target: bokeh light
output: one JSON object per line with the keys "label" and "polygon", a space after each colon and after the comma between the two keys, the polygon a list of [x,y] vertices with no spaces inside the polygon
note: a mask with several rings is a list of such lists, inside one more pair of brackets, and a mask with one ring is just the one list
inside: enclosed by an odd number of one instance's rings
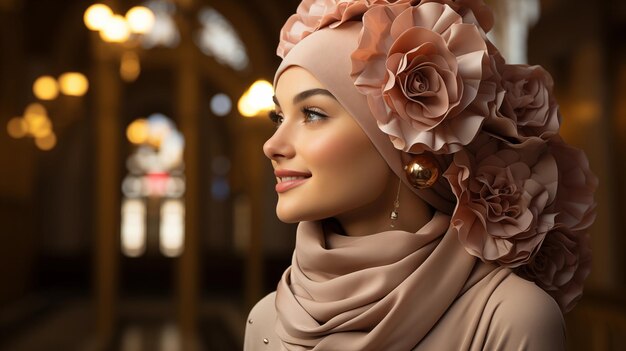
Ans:
{"label": "bokeh light", "polygon": [[7,131],[10,136],[17,139],[20,138],[25,137],[28,131],[28,126],[26,122],[23,118],[19,117],[14,117],[8,122],[7,127]]}
{"label": "bokeh light", "polygon": [[63,94],[71,96],[82,96],[88,91],[89,85],[87,78],[83,74],[76,72],[69,72],[62,74],[59,78],[59,83],[61,91]]}
{"label": "bokeh light", "polygon": [[231,112],[232,108],[232,101],[227,95],[222,93],[218,93],[211,98],[210,105],[211,110],[214,115],[219,116],[226,116]]}
{"label": "bokeh light", "polygon": [[34,115],[47,116],[47,112],[45,108],[42,104],[38,103],[30,103],[25,109],[24,115],[27,120],[29,115]]}
{"label": "bokeh light", "polygon": [[36,138],[44,138],[52,134],[52,126],[51,122],[47,117],[43,116],[44,117],[38,116],[30,121],[28,124],[29,133]]}
{"label": "bokeh light", "polygon": [[110,18],[109,18],[104,27],[100,32],[101,37],[105,42],[120,43],[126,41],[130,35],[130,29],[126,20],[123,16],[119,15],[114,15]]}
{"label": "bokeh light", "polygon": [[103,4],[94,4],[89,7],[85,12],[83,18],[84,22],[88,29],[95,31],[102,30],[113,15],[112,10],[107,6]]}
{"label": "bokeh light", "polygon": [[122,252],[126,255],[132,257],[137,257],[144,253],[146,249],[146,203],[140,199],[125,199],[122,206],[121,237],[121,242]]}
{"label": "bokeh light", "polygon": [[249,97],[247,93],[244,93],[238,102],[238,110],[241,115],[245,117],[252,117],[256,115],[258,111],[255,107],[252,101]]}
{"label": "bokeh light", "polygon": [[46,136],[52,132],[52,126],[45,109],[42,104],[36,103],[30,103],[26,108],[24,114],[24,119],[27,125],[28,133],[37,138],[41,138]]}
{"label": "bokeh light", "polygon": [[52,100],[56,98],[59,93],[59,89],[57,81],[53,77],[45,75],[47,76],[42,76],[36,79],[33,85],[33,92],[36,97],[41,100]]}
{"label": "bokeh light", "polygon": [[149,134],[149,127],[147,119],[137,119],[130,124],[127,128],[126,134],[129,141],[134,144],[140,144],[144,143],[148,140]]}
{"label": "bokeh light", "polygon": [[161,218],[159,239],[160,243],[160,250],[165,256],[172,257],[178,256],[183,252],[184,244],[184,225],[185,207],[181,200],[167,200],[163,202],[161,209]]}
{"label": "bokeh light", "polygon": [[130,29],[133,33],[143,34],[147,33],[152,30],[155,22],[155,16],[153,12],[149,9],[143,6],[137,6],[130,9],[126,14],[126,19]]}
{"label": "bokeh light", "polygon": [[56,146],[57,140],[56,136],[53,132],[49,132],[49,133],[41,137],[36,137],[35,142],[36,146],[40,149],[45,151],[50,150]]}
{"label": "bokeh light", "polygon": [[139,57],[134,51],[128,51],[123,54],[121,58],[120,69],[120,75],[124,81],[129,82],[135,81],[138,77],[141,71],[141,67]]}
{"label": "bokeh light", "polygon": [[251,85],[251,86],[242,96],[239,100],[238,105],[238,109],[241,115],[247,117],[253,117],[258,115],[262,112],[271,110],[274,106],[273,99],[273,87],[267,80],[258,80]]}

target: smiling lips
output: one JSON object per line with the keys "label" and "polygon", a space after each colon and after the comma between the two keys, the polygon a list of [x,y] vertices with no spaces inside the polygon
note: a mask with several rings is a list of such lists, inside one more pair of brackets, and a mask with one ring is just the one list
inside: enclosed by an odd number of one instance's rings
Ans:
{"label": "smiling lips", "polygon": [[302,184],[308,180],[312,175],[309,173],[300,172],[288,170],[275,170],[275,176],[279,178],[277,183],[274,189],[279,193],[285,192],[288,190],[298,186]]}

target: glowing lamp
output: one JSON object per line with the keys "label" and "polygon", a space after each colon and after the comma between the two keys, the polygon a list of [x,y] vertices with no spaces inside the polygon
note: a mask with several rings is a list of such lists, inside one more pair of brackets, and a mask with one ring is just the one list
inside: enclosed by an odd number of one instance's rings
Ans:
{"label": "glowing lamp", "polygon": [[8,122],[7,127],[7,131],[10,136],[16,139],[22,138],[27,135],[28,130],[28,126],[26,122],[23,118],[19,117],[14,117]]}
{"label": "glowing lamp", "polygon": [[33,92],[36,97],[41,100],[54,100],[58,96],[59,90],[57,82],[53,77],[49,76],[41,76],[34,81],[33,88]]}
{"label": "glowing lamp", "polygon": [[126,20],[123,16],[118,15],[114,15],[107,21],[104,27],[100,32],[100,36],[104,41],[114,43],[120,43],[125,41],[129,38],[130,34],[130,29]]}
{"label": "glowing lamp", "polygon": [[75,72],[70,72],[62,74],[59,78],[59,83],[61,92],[66,95],[73,96],[83,96],[87,92],[89,85],[87,78],[83,74]]}
{"label": "glowing lamp", "polygon": [[258,80],[252,84],[250,88],[242,95],[238,102],[238,109],[241,115],[247,117],[253,117],[261,113],[261,112],[271,110],[274,105],[272,100],[273,92],[273,87],[268,81],[262,80]]}
{"label": "glowing lamp", "polygon": [[155,16],[153,12],[149,9],[143,6],[137,6],[132,8],[128,11],[126,15],[126,19],[130,29],[134,33],[143,34],[147,33],[151,31],[154,25],[155,21]]}
{"label": "glowing lamp", "polygon": [[113,16],[112,10],[107,6],[103,4],[94,4],[89,7],[85,12],[83,18],[84,22],[88,29],[95,31],[103,30],[109,19]]}

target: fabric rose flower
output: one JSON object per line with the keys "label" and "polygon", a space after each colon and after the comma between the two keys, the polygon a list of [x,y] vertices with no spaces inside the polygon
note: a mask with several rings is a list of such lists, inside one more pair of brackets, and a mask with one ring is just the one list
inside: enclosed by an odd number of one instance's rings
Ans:
{"label": "fabric rose flower", "polygon": [[522,143],[530,138],[537,137],[546,140],[559,132],[561,117],[558,105],[553,95],[553,81],[549,73],[539,66],[517,65],[502,64],[499,68],[502,88],[507,92],[496,113],[486,120],[484,129],[494,136],[515,144]]}
{"label": "fabric rose flower", "polygon": [[294,45],[307,36],[316,31],[325,27],[329,27],[333,28],[349,20],[358,19],[370,8],[375,5],[382,4],[388,4],[396,2],[401,3],[407,3],[411,0],[401,0],[397,1],[389,0],[303,0],[298,7],[295,14],[290,17],[283,26],[280,33],[280,41],[277,50],[277,55],[284,58]]}
{"label": "fabric rose flower", "polygon": [[588,236],[582,231],[572,231],[562,226],[558,226],[548,232],[540,249],[528,264],[517,269],[516,273],[526,279],[533,281],[555,299],[563,312],[568,312],[572,309],[582,296],[583,284],[591,269],[591,252],[588,242]]}
{"label": "fabric rose flower", "polygon": [[594,195],[599,179],[591,172],[588,161],[583,151],[566,144],[560,137],[556,136],[548,140],[548,150],[555,157],[559,172],[559,176],[556,199],[550,211],[558,213],[555,219],[556,224],[553,230],[549,231],[539,251],[527,265],[519,268],[517,273],[521,276],[534,282],[554,297],[563,311],[567,312],[572,309],[582,295],[583,284],[590,271],[591,259],[587,230],[596,217]]}
{"label": "fabric rose flower", "polygon": [[588,159],[583,151],[567,144],[558,136],[551,139],[548,144],[550,152],[555,156],[559,170],[559,183],[557,193],[557,199],[554,205],[554,209],[558,214],[555,221],[574,231],[585,230],[594,222],[596,214],[595,212],[596,204],[594,198],[594,194],[598,186],[598,178],[591,172]]}
{"label": "fabric rose flower", "polygon": [[[485,4],[483,0],[420,0],[420,4],[431,2],[438,2],[449,6],[462,16],[468,16],[468,9],[477,20],[470,22],[480,25],[485,32],[489,32],[492,28],[494,24],[494,18],[493,11]],[[417,1],[413,1],[414,4]]]}
{"label": "fabric rose flower", "polygon": [[558,175],[556,162],[553,156],[548,152],[545,143],[529,143],[525,148],[511,148],[504,143],[482,133],[477,140],[467,148],[455,154],[452,162],[444,173],[458,202],[451,219],[452,226],[458,231],[459,238],[469,253],[487,262],[496,262],[507,267],[516,267],[526,263],[538,249],[547,232],[554,227],[556,214],[548,211],[556,196]]}
{"label": "fabric rose flower", "polygon": [[404,3],[370,8],[363,16],[363,30],[358,48],[352,55],[353,70],[351,75],[358,90],[367,96],[368,102],[381,130],[389,135],[395,147],[407,152],[416,153],[427,151],[438,154],[455,152],[472,141],[477,134],[485,117],[465,109],[476,99],[485,67],[489,66],[484,34],[476,25],[464,23],[462,17],[449,6],[434,2],[413,6]]}

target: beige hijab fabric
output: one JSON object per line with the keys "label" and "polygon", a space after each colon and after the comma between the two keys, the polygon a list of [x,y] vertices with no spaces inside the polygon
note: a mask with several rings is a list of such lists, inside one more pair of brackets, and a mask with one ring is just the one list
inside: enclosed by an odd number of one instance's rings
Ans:
{"label": "beige hijab fabric", "polygon": [[296,247],[291,267],[285,272],[277,288],[276,307],[278,314],[276,332],[288,350],[411,350],[427,335],[457,298],[479,281],[485,286],[477,291],[475,298],[466,299],[465,310],[478,309],[478,313],[468,314],[459,321],[459,330],[450,335],[450,346],[471,342],[484,306],[492,292],[511,270],[482,263],[464,250],[456,235],[450,228],[450,217],[438,211],[433,218],[416,233],[394,230],[361,237],[350,237],[339,234],[337,228],[327,222],[303,222],[298,226]]}

